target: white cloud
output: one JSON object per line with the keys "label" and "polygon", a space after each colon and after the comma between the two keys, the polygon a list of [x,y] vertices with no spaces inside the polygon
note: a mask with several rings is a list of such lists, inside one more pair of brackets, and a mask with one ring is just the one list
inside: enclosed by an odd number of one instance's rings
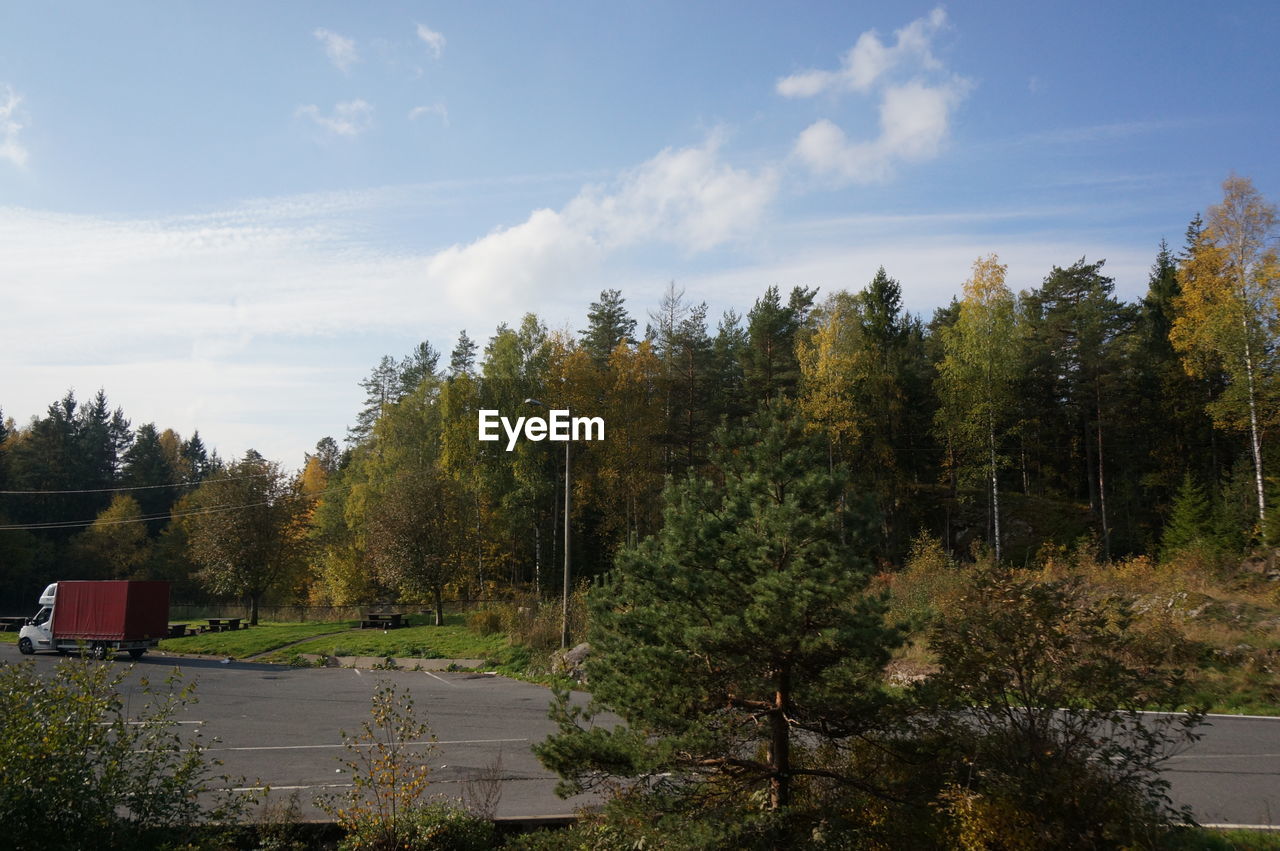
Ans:
{"label": "white cloud", "polygon": [[776,85],[777,93],[788,97],[811,97],[826,91],[868,93],[873,85],[894,69],[905,64],[913,64],[928,70],[937,70],[941,65],[932,54],[931,37],[946,24],[946,12],[939,6],[927,16],[916,20],[896,32],[896,42],[891,46],[886,46],[874,30],[863,33],[852,48],[843,56],[841,67],[835,71],[809,70],[780,79]]}
{"label": "white cloud", "polygon": [[316,105],[301,106],[294,112],[296,116],[309,118],[319,126],[336,135],[354,137],[367,130],[372,126],[374,107],[362,99],[336,103],[330,115],[323,115]]}
{"label": "white cloud", "polygon": [[0,207],[0,244],[5,245],[6,310],[0,312],[0,339],[5,340],[5,413],[22,419],[37,412],[71,386],[85,396],[103,386],[136,422],[155,421],[188,434],[196,428],[227,455],[252,447],[291,463],[324,434],[339,436],[359,406],[358,380],[381,354],[402,352],[424,338],[446,347],[461,326],[482,330],[534,310],[554,325],[578,316],[604,283],[627,285],[630,249],[643,248],[643,264],[672,251],[696,252],[752,237],[777,187],[772,171],[752,172],[726,165],[714,138],[701,145],[664,151],[605,185],[587,186],[559,209],[537,209],[520,223],[434,250],[371,243],[369,221],[413,203],[430,210],[439,197],[484,191],[483,185],[394,187],[362,193],[327,193],[257,201],[213,213],[147,220],[52,214]]}
{"label": "white cloud", "polygon": [[424,24],[418,23],[416,27],[417,36],[425,43],[432,52],[436,59],[440,59],[444,47],[446,43],[446,39],[442,34],[431,29]]}
{"label": "white cloud", "polygon": [[18,110],[23,100],[10,86],[4,85],[0,90],[0,160],[5,160],[20,168],[25,167],[28,159],[28,150],[19,142],[19,134],[24,126],[20,119]]}
{"label": "white cloud", "polygon": [[758,223],[765,209],[777,192],[777,173],[770,168],[754,174],[730,167],[719,160],[719,136],[713,136],[703,146],[680,149],[666,149],[640,166],[623,174],[614,187],[588,187],[567,206],[565,215],[608,247],[625,246],[652,239],[674,244],[690,251],[704,251],[749,233]]}
{"label": "white cloud", "polygon": [[323,28],[318,28],[312,33],[323,45],[326,53],[332,64],[344,73],[348,73],[352,65],[359,61],[359,55],[354,40]]}
{"label": "white cloud", "polygon": [[947,73],[932,52],[931,37],[947,23],[943,9],[938,9],[897,31],[895,44],[887,47],[873,30],[862,34],[837,71],[808,71],[778,80],[777,91],[787,97],[811,97],[826,91],[879,96],[879,135],[869,139],[851,141],[843,129],[827,118],[814,122],[799,135],[793,150],[794,157],[818,175],[844,183],[888,180],[897,163],[926,161],[940,155],[949,135],[952,113],[971,88],[969,80]]}
{"label": "white cloud", "polygon": [[407,117],[411,121],[415,121],[422,117],[434,114],[439,116],[442,123],[445,127],[449,127],[449,118],[447,109],[444,104],[440,103],[429,105],[422,105],[414,107],[410,110]]}
{"label": "white cloud", "polygon": [[456,245],[434,256],[427,264],[428,291],[446,290],[455,309],[466,315],[486,315],[495,300],[531,305],[549,288],[572,291],[593,285],[599,279],[598,270],[611,253],[642,245],[665,244],[687,252],[702,252],[752,235],[778,190],[778,175],[772,168],[753,173],[734,168],[720,161],[718,137],[714,136],[701,146],[663,151],[645,163],[622,174],[612,185],[587,186],[561,210],[539,209],[521,224],[495,231],[467,245]]}

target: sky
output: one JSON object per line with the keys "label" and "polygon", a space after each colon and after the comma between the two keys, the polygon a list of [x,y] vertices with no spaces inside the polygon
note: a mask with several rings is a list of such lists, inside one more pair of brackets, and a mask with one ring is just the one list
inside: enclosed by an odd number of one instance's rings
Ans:
{"label": "sky", "polygon": [[861,290],[881,266],[901,283],[905,307],[926,317],[957,295],[977,256],[998,253],[1014,290],[1037,286],[1053,266],[1104,259],[1121,298],[1140,299],[1161,239],[1179,248],[1189,219],[1219,199],[1228,174],[1247,175],[1273,203],[1280,195],[1280,11],[1270,2],[1068,3],[665,2],[311,3],[70,2],[0,4],[0,408],[21,426],[71,389],[83,400],[100,390],[133,421],[200,435],[226,459],[252,448],[295,469],[323,436],[343,439],[364,398],[359,383],[384,355],[403,356],[425,339],[447,355],[462,329],[483,345],[498,325],[535,311],[550,328],[577,332],[602,288],[619,288],[642,328],[671,281],[692,301],[745,313],[769,285]]}

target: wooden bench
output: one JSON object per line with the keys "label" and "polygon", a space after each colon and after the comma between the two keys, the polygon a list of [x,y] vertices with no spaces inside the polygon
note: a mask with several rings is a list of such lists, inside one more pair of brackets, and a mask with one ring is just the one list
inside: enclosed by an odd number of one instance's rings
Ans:
{"label": "wooden bench", "polygon": [[408,624],[402,620],[401,613],[394,612],[390,613],[367,613],[361,623],[361,629],[371,628],[376,629],[397,629]]}
{"label": "wooden bench", "polygon": [[208,631],[217,632],[234,631],[240,629],[242,619],[238,617],[234,618],[207,618],[208,626]]}

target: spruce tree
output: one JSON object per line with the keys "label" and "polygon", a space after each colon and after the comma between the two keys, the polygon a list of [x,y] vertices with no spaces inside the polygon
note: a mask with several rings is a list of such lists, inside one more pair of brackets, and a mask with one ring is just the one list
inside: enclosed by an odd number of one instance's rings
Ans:
{"label": "spruce tree", "polygon": [[1170,517],[1164,529],[1161,544],[1161,559],[1168,560],[1182,550],[1195,544],[1208,542],[1212,536],[1213,517],[1211,504],[1204,490],[1187,470],[1173,501]]}
{"label": "spruce tree", "polygon": [[596,704],[622,716],[624,724],[612,730],[579,727],[582,716],[563,699],[555,711],[562,730],[535,749],[544,763],[564,776],[563,792],[585,788],[603,776],[649,779],[673,772],[685,793],[738,791],[765,795],[770,811],[790,806],[802,778],[824,777],[828,783],[857,783],[840,764],[819,763],[813,754],[873,727],[881,705],[880,672],[898,635],[884,625],[882,602],[864,594],[871,572],[869,553],[873,522],[866,502],[840,499],[848,476],[842,468],[829,469],[824,449],[790,405],[774,401],[773,410],[759,412],[739,430],[718,432],[709,477],[692,476],[666,486],[664,527],[658,534],[620,552],[614,571],[589,595],[591,655],[586,668]]}

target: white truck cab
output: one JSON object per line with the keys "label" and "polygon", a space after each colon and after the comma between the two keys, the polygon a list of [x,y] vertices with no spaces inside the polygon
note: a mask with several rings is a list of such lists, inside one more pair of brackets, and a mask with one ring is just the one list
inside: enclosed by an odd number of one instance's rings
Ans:
{"label": "white truck cab", "polygon": [[56,595],[57,583],[51,583],[39,597],[40,608],[36,615],[20,630],[18,644],[19,651],[24,654],[31,654],[38,650],[54,650],[52,631],[52,613]]}

